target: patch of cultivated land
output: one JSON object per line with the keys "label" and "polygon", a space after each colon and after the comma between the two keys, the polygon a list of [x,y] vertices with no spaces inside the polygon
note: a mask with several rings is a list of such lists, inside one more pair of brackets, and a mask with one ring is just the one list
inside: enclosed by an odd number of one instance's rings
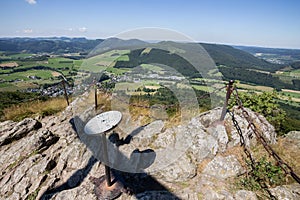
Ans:
{"label": "patch of cultivated land", "polygon": [[284,92],[295,93],[300,94],[300,91],[296,90],[284,89],[281,90]]}
{"label": "patch of cultivated land", "polygon": [[274,90],[274,88],[266,86],[255,85],[254,87],[254,85],[242,84],[240,83],[236,85],[238,86],[236,87],[249,90],[254,90],[263,91],[270,92]]}

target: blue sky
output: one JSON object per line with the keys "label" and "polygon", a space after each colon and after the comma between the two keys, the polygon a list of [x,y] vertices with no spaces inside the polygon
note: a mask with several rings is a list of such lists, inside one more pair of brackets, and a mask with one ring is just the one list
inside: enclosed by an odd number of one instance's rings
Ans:
{"label": "blue sky", "polygon": [[145,27],[155,27],[171,29],[182,33],[192,38],[197,41],[213,43],[272,47],[295,48],[300,49],[300,1],[296,0],[183,0],[1,0],[0,3],[0,37],[9,37],[20,36],[24,37],[47,36],[64,36],[77,37],[82,36],[90,38],[106,38],[127,30]]}

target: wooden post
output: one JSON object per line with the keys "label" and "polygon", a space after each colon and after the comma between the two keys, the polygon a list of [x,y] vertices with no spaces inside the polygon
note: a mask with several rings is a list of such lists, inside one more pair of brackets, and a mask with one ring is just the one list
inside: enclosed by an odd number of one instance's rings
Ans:
{"label": "wooden post", "polygon": [[63,87],[64,91],[65,99],[66,97],[67,104],[69,107],[69,103],[68,96],[65,84],[65,79],[63,79],[62,82]]}
{"label": "wooden post", "polygon": [[232,80],[230,80],[227,87],[226,97],[223,107],[220,119],[220,121],[224,121],[227,110],[228,103],[230,96],[232,92],[232,88],[234,81]]}
{"label": "wooden post", "polygon": [[98,104],[97,90],[97,88],[98,90],[96,81],[94,78],[94,86],[95,100],[95,110],[97,110]]}

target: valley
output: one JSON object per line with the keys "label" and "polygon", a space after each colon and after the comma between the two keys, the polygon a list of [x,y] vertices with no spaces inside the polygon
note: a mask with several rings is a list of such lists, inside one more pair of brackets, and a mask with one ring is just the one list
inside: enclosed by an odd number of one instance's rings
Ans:
{"label": "valley", "polygon": [[[54,41],[59,48],[51,48],[52,52],[40,50],[39,53],[32,45],[39,44],[43,39],[30,39],[30,46],[27,41],[17,40],[19,44],[17,49],[4,51],[3,41],[0,40],[1,51],[0,56],[0,93],[16,91],[35,93],[37,97],[49,96],[54,97],[62,96],[64,91],[61,83],[64,76],[68,82],[67,89],[67,94],[75,97],[76,90],[86,91],[97,79],[99,88],[112,89],[130,96],[140,96],[153,95],[161,88],[169,88],[174,86],[174,90],[194,90],[200,96],[222,87],[231,79],[236,80],[236,86],[241,92],[260,93],[277,91],[277,102],[287,111],[287,115],[291,118],[295,118],[289,110],[300,113],[300,73],[299,69],[291,64],[297,61],[296,53],[292,53],[295,59],[289,64],[276,64],[265,61],[259,57],[255,57],[256,53],[252,50],[253,55],[242,50],[230,46],[209,44],[201,44],[216,64],[215,68],[202,67],[200,71],[183,58],[189,45],[181,49],[172,42],[164,42],[156,44],[149,44],[147,48],[125,49],[111,49],[97,54],[95,49],[89,54],[94,43],[94,49],[102,40],[91,41],[84,39],[72,39],[65,52],[61,51],[61,46],[65,44],[66,38],[58,39],[51,39],[50,43]],[[226,91],[222,90],[217,94],[219,101],[214,104],[221,106]],[[105,42],[123,42],[116,39],[106,40]],[[22,44],[29,47],[19,52]],[[133,44],[144,44],[144,42],[135,40]],[[9,40],[5,39],[5,44],[9,46]],[[128,46],[131,41],[125,41]],[[86,44],[91,45],[87,49]],[[191,45],[190,49],[196,48]],[[11,40],[16,43],[16,39]],[[299,125],[295,126],[300,129]]]}

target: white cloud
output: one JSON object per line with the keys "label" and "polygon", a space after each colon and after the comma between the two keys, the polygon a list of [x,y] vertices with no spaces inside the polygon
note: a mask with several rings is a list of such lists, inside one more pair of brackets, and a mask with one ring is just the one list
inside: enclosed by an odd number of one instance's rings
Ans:
{"label": "white cloud", "polygon": [[80,32],[86,32],[87,30],[87,28],[86,27],[82,27],[78,29]]}
{"label": "white cloud", "polygon": [[37,3],[37,1],[35,0],[26,0],[26,2],[32,5]]}
{"label": "white cloud", "polygon": [[23,33],[28,34],[34,33],[33,32],[33,30],[31,29],[25,29],[24,28]]}

